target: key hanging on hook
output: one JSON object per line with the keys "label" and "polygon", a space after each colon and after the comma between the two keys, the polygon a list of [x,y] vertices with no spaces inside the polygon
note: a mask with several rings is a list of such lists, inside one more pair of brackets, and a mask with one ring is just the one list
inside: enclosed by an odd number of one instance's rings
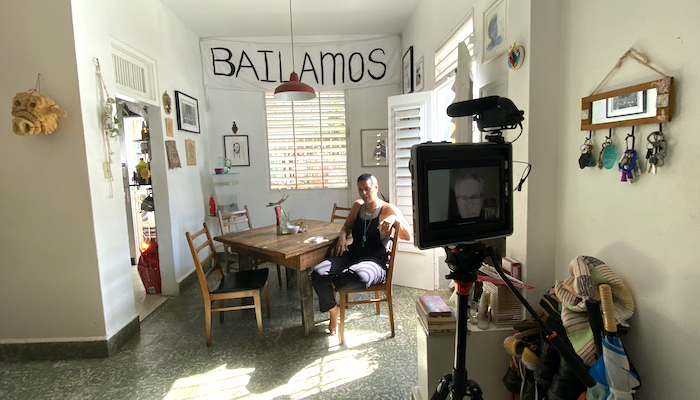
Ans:
{"label": "key hanging on hook", "polygon": [[657,173],[657,167],[661,167],[664,163],[664,159],[666,152],[666,141],[662,131],[662,125],[660,122],[658,131],[653,132],[647,136],[647,152],[646,157],[649,162],[649,167],[648,172],[655,174]]}
{"label": "key hanging on hook", "polygon": [[590,162],[593,161],[593,165],[595,165],[595,161],[593,160],[592,153],[592,144],[591,139],[592,135],[592,131],[589,131],[589,136],[584,141],[580,148],[581,152],[581,156],[579,157],[578,162],[580,169],[584,169],[586,166],[590,166]]}
{"label": "key hanging on hook", "polygon": [[604,167],[607,169],[612,169],[615,165],[617,161],[618,155],[615,147],[612,140],[613,128],[609,128],[609,135],[605,137],[605,140],[603,144],[603,148],[600,158]]}

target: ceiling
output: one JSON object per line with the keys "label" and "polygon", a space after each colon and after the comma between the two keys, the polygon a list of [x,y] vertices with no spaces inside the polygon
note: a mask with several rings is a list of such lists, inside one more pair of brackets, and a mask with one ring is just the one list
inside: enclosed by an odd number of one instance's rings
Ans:
{"label": "ceiling", "polygon": [[409,21],[420,0],[159,0],[200,37],[245,37],[290,36],[289,1],[292,1],[294,36],[356,35],[375,34],[399,34]]}

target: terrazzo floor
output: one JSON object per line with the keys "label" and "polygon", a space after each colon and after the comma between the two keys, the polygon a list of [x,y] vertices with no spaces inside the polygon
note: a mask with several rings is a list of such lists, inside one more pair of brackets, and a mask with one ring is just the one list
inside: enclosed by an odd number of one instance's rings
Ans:
{"label": "terrazzo floor", "polygon": [[202,295],[198,282],[191,285],[181,296],[169,299],[141,322],[141,331],[111,358],[57,361],[0,362],[0,399],[331,399],[411,399],[411,387],[417,386],[416,314],[414,303],[418,296],[428,294],[447,296],[447,291],[433,292],[394,286],[394,305],[396,336],[391,339],[386,305],[382,305],[382,314],[376,315],[373,304],[356,306],[346,312],[346,344],[339,347],[337,337],[325,334],[328,323],[327,313],[315,312],[316,329],[308,337],[303,334],[298,293],[296,286],[279,288],[273,264],[270,275],[271,317],[263,320],[265,341],[258,342],[254,310],[228,311],[222,324],[214,314],[212,326],[212,347],[206,347]]}

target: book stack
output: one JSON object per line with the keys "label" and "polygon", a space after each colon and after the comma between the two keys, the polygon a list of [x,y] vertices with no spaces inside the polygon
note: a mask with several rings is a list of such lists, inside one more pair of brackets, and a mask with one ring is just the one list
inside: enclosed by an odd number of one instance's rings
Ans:
{"label": "book stack", "polygon": [[420,296],[416,302],[416,306],[419,319],[424,329],[428,335],[453,335],[456,330],[456,325],[457,321],[452,309],[448,307],[440,296]]}

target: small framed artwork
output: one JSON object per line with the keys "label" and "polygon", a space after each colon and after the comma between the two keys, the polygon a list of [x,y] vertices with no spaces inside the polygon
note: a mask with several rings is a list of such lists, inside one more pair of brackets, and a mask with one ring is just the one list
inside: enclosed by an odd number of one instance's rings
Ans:
{"label": "small framed artwork", "polygon": [[644,113],[646,112],[646,91],[637,91],[639,92],[634,92],[611,97],[606,100],[606,118],[632,115]]}
{"label": "small framed artwork", "polygon": [[224,135],[224,142],[225,158],[230,160],[232,166],[250,166],[248,136],[246,135]]}
{"label": "small framed artwork", "polygon": [[175,140],[168,140],[164,142],[166,147],[166,152],[168,160],[169,169],[181,168],[181,165],[177,148]]}
{"label": "small framed artwork", "polygon": [[198,111],[198,100],[181,92],[175,91],[178,128],[180,130],[196,133],[200,133],[200,123]]}
{"label": "small framed artwork", "polygon": [[424,85],[424,70],[423,57],[422,57],[416,62],[415,71],[415,91],[420,91],[423,89]]}
{"label": "small framed artwork", "polygon": [[387,155],[387,151],[388,129],[370,129],[368,130],[361,130],[362,167],[379,166],[388,166]]}
{"label": "small framed artwork", "polygon": [[483,29],[482,36],[483,40],[482,53],[483,55],[482,62],[485,63],[504,53],[508,49],[506,33],[507,23],[507,5],[506,0],[497,0],[484,12],[483,19]]}
{"label": "small framed artwork", "polygon": [[404,55],[402,61],[403,69],[402,67],[403,90],[403,94],[411,93],[414,91],[413,62],[413,46],[410,46]]}
{"label": "small framed artwork", "polygon": [[173,131],[174,133],[173,124],[173,120],[170,118],[165,118],[166,136],[171,137],[172,137],[174,136]]}
{"label": "small framed artwork", "polygon": [[195,141],[190,139],[185,139],[186,157],[186,162],[188,166],[192,165],[196,165],[196,148]]}

